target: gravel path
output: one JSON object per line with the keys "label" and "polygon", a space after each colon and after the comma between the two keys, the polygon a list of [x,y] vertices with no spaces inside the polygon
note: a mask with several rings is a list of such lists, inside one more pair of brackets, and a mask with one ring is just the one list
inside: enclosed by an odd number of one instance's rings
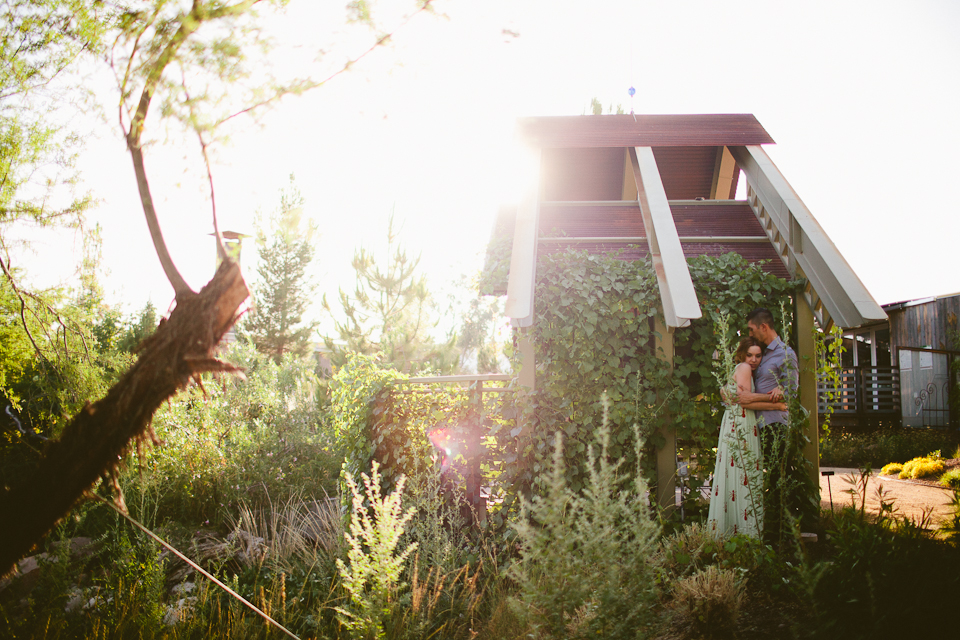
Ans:
{"label": "gravel path", "polygon": [[[880,501],[877,490],[882,491],[884,501],[893,503],[896,515],[909,517],[918,521],[925,509],[932,510],[931,525],[937,526],[952,516],[951,501],[952,493],[949,489],[899,479],[894,476],[881,476],[874,470],[868,483],[867,489],[866,510],[878,514]],[[821,475],[820,481],[821,495],[821,504],[824,509],[830,509],[830,491],[832,491],[834,509],[850,505],[852,497],[847,491],[853,489],[860,474],[858,469],[821,467],[821,471],[833,471],[835,475],[828,477]],[[857,497],[857,507],[861,503]]]}

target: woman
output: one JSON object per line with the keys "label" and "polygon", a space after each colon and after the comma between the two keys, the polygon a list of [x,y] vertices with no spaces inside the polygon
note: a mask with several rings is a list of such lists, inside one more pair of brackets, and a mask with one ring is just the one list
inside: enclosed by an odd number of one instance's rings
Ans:
{"label": "woman", "polygon": [[[711,499],[707,523],[707,529],[721,535],[745,534],[759,536],[762,517],[762,488],[761,453],[755,410],[786,410],[786,404],[771,401],[728,405],[723,417],[712,484]],[[734,379],[738,392],[754,391],[753,373],[761,362],[763,349],[761,342],[748,336],[741,339],[734,355],[737,365],[734,371]]]}

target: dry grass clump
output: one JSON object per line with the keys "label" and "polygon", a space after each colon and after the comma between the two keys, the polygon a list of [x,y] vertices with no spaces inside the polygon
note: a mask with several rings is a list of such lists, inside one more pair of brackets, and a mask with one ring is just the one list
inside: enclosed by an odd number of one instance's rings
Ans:
{"label": "dry grass clump", "polygon": [[671,625],[680,638],[690,639],[716,640],[736,637],[737,625],[740,610],[743,600],[743,589],[734,571],[711,565],[694,575],[676,581],[673,586],[673,601],[671,605]]}

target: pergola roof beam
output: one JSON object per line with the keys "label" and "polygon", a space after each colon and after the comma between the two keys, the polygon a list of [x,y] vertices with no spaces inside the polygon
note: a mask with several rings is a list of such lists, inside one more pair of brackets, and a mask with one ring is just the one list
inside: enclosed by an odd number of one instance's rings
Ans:
{"label": "pergola roof beam", "polygon": [[[505,309],[505,315],[510,318],[515,326],[527,327],[533,324],[533,306],[536,275],[537,241],[539,230],[539,181],[534,181],[533,185],[527,189],[518,205],[515,226]],[[538,168],[535,175],[539,175]],[[539,156],[536,163],[539,165]]]}
{"label": "pergola roof beam", "polygon": [[[539,242],[543,244],[569,244],[592,243],[621,244],[642,244],[647,242],[647,236],[600,236],[594,237],[580,236],[540,237]],[[757,236],[678,236],[681,243],[768,243],[768,238]]]}
{"label": "pergola roof beam", "polygon": [[747,177],[751,193],[750,204],[778,250],[792,275],[808,279],[809,286],[805,294],[821,327],[828,327],[833,322],[844,328],[856,327],[868,322],[885,320],[887,316],[861,282],[816,220],[761,147],[753,146],[729,147],[741,170]]}
{"label": "pergola roof beam", "polygon": [[629,150],[638,192],[638,203],[642,216],[651,258],[655,271],[661,296],[667,328],[687,327],[691,320],[701,317],[702,313],[696,295],[670,207],[660,176],[654,155],[651,147],[634,147]]}

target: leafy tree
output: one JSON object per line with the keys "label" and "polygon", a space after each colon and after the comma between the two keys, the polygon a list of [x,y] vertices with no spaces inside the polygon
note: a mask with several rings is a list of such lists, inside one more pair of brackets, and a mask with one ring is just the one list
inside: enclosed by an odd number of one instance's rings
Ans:
{"label": "leafy tree", "polygon": [[[276,81],[263,59],[252,62],[246,56],[249,51],[263,51],[264,40],[258,27],[256,5],[282,7],[284,0],[238,0],[232,4],[219,0],[128,0],[120,5],[92,0],[80,6],[102,8],[108,17],[113,49],[109,58],[118,81],[120,123],[133,164],[143,210],[159,261],[176,294],[176,306],[142,350],[139,358],[104,398],[76,413],[55,442],[48,443],[35,470],[18,478],[16,486],[0,488],[0,575],[10,569],[15,560],[35,544],[101,478],[116,478],[118,462],[132,444],[155,441],[150,419],[160,405],[205,372],[235,372],[237,368],[215,358],[219,338],[234,324],[236,309],[250,293],[235,262],[227,258],[217,227],[212,173],[207,149],[220,125],[238,115],[252,112],[288,94],[320,86],[327,80],[305,79]],[[161,119],[178,121],[197,138],[207,167],[213,224],[220,256],[225,258],[212,280],[197,293],[187,285],[168,253],[147,178],[143,156],[145,126],[152,104]],[[2,270],[23,312],[28,295],[15,283],[7,254]],[[347,61],[332,77],[347,70],[354,62],[387,41],[390,34],[378,33],[368,51]],[[30,14],[31,0],[9,4],[24,11],[13,18]],[[70,0],[48,0],[49,7],[71,7]],[[375,26],[369,14],[356,16],[360,22]],[[429,9],[430,0],[420,0],[417,12]],[[25,53],[24,64],[31,63],[31,54]]]}
{"label": "leafy tree", "polygon": [[[604,110],[601,102],[595,97],[591,99],[590,111],[592,115],[603,115]],[[625,112],[621,104],[617,104],[615,108],[611,102],[607,109],[607,114],[624,114]]]}
{"label": "leafy tree", "polygon": [[[497,297],[479,294],[479,283],[474,283],[468,288],[472,294],[461,313],[462,319],[456,345],[460,352],[460,369],[470,369],[474,358],[476,374],[501,373],[501,356],[505,345],[500,342],[498,334],[503,320],[502,300]],[[465,288],[462,281],[461,288]]]}
{"label": "leafy tree", "polygon": [[[414,372],[430,369],[441,372],[452,372],[457,364],[454,335],[442,342],[435,341],[430,333],[438,324],[435,305],[424,275],[417,273],[420,257],[410,257],[403,246],[397,244],[399,233],[394,230],[394,220],[391,214],[387,232],[387,257],[385,266],[379,266],[372,253],[363,248],[356,250],[352,263],[356,276],[356,286],[352,296],[341,288],[338,295],[344,318],[342,322],[334,317],[336,329],[341,345],[328,338],[324,341],[333,355],[331,359],[336,367],[344,366],[350,352],[371,355],[378,354],[383,361],[403,372]],[[323,304],[326,311],[333,315],[332,308],[324,295]]]}
{"label": "leafy tree", "polygon": [[260,261],[257,269],[259,283],[255,290],[255,310],[247,326],[258,350],[271,356],[279,364],[284,354],[290,352],[302,356],[308,352],[316,323],[304,321],[315,287],[307,272],[315,252],[313,241],[317,228],[313,220],[303,220],[303,198],[295,186],[292,175],[289,188],[281,192],[280,207],[272,213],[267,221],[269,237],[261,219],[258,223],[256,239]]}
{"label": "leafy tree", "polygon": [[[93,202],[88,195],[74,196],[74,153],[80,138],[61,124],[64,119],[56,117],[59,95],[52,85],[55,78],[59,88],[71,87],[64,74],[82,51],[99,51],[108,13],[102,3],[89,0],[0,0],[0,275],[0,314],[4,346],[0,351],[0,391],[15,408],[31,398],[41,403],[42,421],[79,404],[67,400],[92,389],[102,390],[100,383],[83,384],[88,375],[70,375],[67,369],[92,361],[96,355],[90,348],[90,321],[102,299],[93,272],[98,254],[98,229],[83,229],[83,214]],[[69,306],[65,290],[35,291],[22,284],[23,270],[17,268],[11,250],[22,244],[11,231],[21,224],[82,228],[86,252],[81,274],[82,291]],[[70,107],[75,111],[83,106],[80,101]]]}
{"label": "leafy tree", "polygon": [[[53,79],[63,75],[81,52],[99,50],[107,13],[103,3],[92,0],[0,0],[0,176],[0,226],[25,219],[42,224],[80,224],[83,211],[92,204],[88,195],[74,199],[64,207],[51,206],[51,195],[58,187],[72,182],[73,156],[78,137],[60,125],[54,116],[59,96],[50,85]],[[71,109],[76,110],[81,104],[71,104]]]}

